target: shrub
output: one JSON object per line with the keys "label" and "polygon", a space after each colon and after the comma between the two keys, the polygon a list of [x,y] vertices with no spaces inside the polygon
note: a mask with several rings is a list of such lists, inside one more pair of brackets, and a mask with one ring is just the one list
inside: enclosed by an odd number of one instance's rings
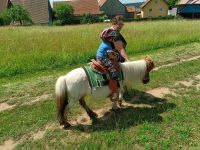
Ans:
{"label": "shrub", "polygon": [[142,21],[153,20],[151,21],[156,20],[165,20],[174,19],[177,17],[173,16],[169,15],[170,16],[163,16],[165,17],[158,16],[160,17],[146,18],[128,18],[124,19],[125,22],[138,21]]}
{"label": "shrub", "polygon": [[9,25],[11,23],[12,19],[8,10],[5,10],[0,16],[0,25]]}
{"label": "shrub", "polygon": [[81,24],[90,23],[94,23],[99,22],[99,20],[98,16],[93,15],[89,14],[84,14],[81,18],[80,22]]}
{"label": "shrub", "polygon": [[27,10],[22,7],[23,6],[17,5],[12,6],[10,9],[7,10],[9,14],[12,19],[12,22],[18,22],[21,24],[19,25],[23,25],[25,22],[29,22],[32,23],[31,18]]}
{"label": "shrub", "polygon": [[63,25],[62,24],[60,20],[55,20],[54,22],[53,20],[53,25],[59,26]]}
{"label": "shrub", "polygon": [[98,18],[99,22],[103,22],[104,20],[108,19],[107,14],[106,16],[105,12],[102,11],[99,16],[99,20]]}
{"label": "shrub", "polygon": [[74,15],[73,14],[74,10],[72,6],[66,4],[60,3],[62,4],[58,4],[54,10],[53,12],[55,13],[54,16],[55,14],[54,18],[55,24],[59,25],[57,24],[63,25],[68,24],[72,24],[74,19]]}

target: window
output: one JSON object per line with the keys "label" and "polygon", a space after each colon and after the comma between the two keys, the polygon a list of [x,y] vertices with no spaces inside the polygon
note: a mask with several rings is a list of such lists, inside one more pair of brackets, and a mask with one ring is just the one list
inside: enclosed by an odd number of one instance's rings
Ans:
{"label": "window", "polygon": [[164,11],[163,10],[163,8],[160,8],[160,12]]}
{"label": "window", "polygon": [[152,8],[151,9],[150,7],[149,12],[152,12]]}
{"label": "window", "polygon": [[158,0],[155,0],[155,4],[159,3],[158,2]]}

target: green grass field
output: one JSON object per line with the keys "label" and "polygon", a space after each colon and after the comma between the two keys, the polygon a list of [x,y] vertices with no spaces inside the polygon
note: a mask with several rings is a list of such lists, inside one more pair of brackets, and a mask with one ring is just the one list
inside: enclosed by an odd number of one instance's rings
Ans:
{"label": "green grass field", "polygon": [[[200,59],[182,62],[181,60],[200,56],[200,21],[189,21],[181,20],[179,21],[161,21],[130,23],[126,23],[122,32],[128,41],[127,51],[132,60],[142,59],[144,56],[149,55],[154,58],[157,67],[175,62],[181,62],[177,65],[164,67],[151,73],[151,80],[149,84],[145,85],[135,85],[133,90],[129,91],[126,96],[126,101],[131,106],[127,106],[115,112],[107,111],[103,114],[100,122],[90,125],[77,125],[69,130],[63,130],[57,123],[55,102],[54,87],[57,78],[72,69],[83,65],[95,56],[96,51],[100,42],[99,33],[103,28],[109,26],[109,24],[101,24],[59,27],[0,27],[0,109],[4,103],[14,107],[0,112],[0,146],[11,145],[15,149],[83,149],[87,150],[94,149],[111,149],[115,150],[132,149],[200,149],[200,117],[199,113],[200,103],[200,79],[194,76],[200,75]],[[96,100],[89,97],[87,99],[88,105],[97,111],[103,108],[109,108],[111,104],[109,100]],[[159,98],[153,95],[151,97],[145,97],[145,92],[154,89],[163,87],[168,88],[176,94],[166,94],[163,98]],[[85,112],[77,103],[70,112],[70,120],[75,120]],[[191,85],[177,84],[180,81],[191,81]],[[139,94],[140,98],[135,101],[132,99]],[[5,142],[10,140],[13,142]]]}

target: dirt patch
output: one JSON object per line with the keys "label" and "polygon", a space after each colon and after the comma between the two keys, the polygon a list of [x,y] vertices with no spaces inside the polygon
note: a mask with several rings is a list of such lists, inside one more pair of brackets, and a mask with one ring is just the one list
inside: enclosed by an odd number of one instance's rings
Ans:
{"label": "dirt patch", "polygon": [[19,143],[17,142],[16,142],[11,139],[6,141],[3,143],[4,144],[0,146],[0,150],[11,150]]}
{"label": "dirt patch", "polygon": [[[76,120],[75,121],[71,121],[69,122],[73,124],[71,125],[76,125],[80,124],[87,125],[91,125],[92,124],[92,120],[90,120],[89,115],[88,117],[87,113],[83,113],[82,115],[78,116]],[[98,118],[102,117],[102,115],[103,117],[105,113],[111,109],[112,108],[108,106],[104,106],[104,108],[98,109],[93,111],[98,115]]]}
{"label": "dirt patch", "polygon": [[193,80],[188,80],[190,81],[181,81],[177,82],[177,84],[181,84],[187,87],[192,86]]}
{"label": "dirt patch", "polygon": [[154,96],[160,98],[164,98],[165,95],[169,94],[173,94],[171,90],[169,88],[165,87],[160,87],[162,88],[157,88],[150,90],[146,92],[145,96],[150,97]]}
{"label": "dirt patch", "polygon": [[200,83],[195,86],[199,89],[200,89]]}
{"label": "dirt patch", "polygon": [[14,105],[10,105],[6,103],[0,103],[0,112],[5,110],[10,109],[16,106]]}
{"label": "dirt patch", "polygon": [[45,100],[46,100],[52,95],[50,94],[45,94],[40,96],[39,96],[35,98],[35,99],[30,102],[33,103],[40,101]]}
{"label": "dirt patch", "polygon": [[196,76],[195,77],[195,78],[200,80],[200,74]]}
{"label": "dirt patch", "polygon": [[[169,88],[163,87],[162,88],[158,88],[147,91],[147,94],[146,92],[145,96],[150,97],[156,98],[154,97],[162,98],[167,94],[174,94]],[[87,125],[91,125],[92,123],[92,122],[87,114],[88,113],[84,113],[80,115],[79,115],[76,120],[71,120],[70,123],[74,126],[79,125],[77,124]],[[102,118],[102,116],[104,121],[106,121],[110,116],[111,114],[112,116],[112,112],[108,113],[110,114],[106,116],[107,117],[103,117],[112,107],[112,103],[109,104],[100,109],[94,110],[95,113],[98,114],[98,118]],[[136,104],[133,104],[123,101],[123,107],[135,106],[134,105]],[[137,100],[140,100],[141,97],[139,96],[137,96]],[[83,127],[86,128],[83,130],[87,130],[87,126]],[[142,107],[144,107],[143,104]],[[135,100],[135,97],[134,98]]]}
{"label": "dirt patch", "polygon": [[35,100],[33,100],[28,102],[23,103],[23,105],[31,105],[37,102],[48,100],[48,98],[49,98],[53,95],[51,94],[45,94],[35,97],[30,98]]}
{"label": "dirt patch", "polygon": [[47,124],[43,130],[40,130],[35,133],[32,133],[31,136],[33,139],[34,140],[42,139],[43,138],[45,133],[46,133],[46,131],[51,129],[56,126],[54,125],[56,124],[52,124],[50,125],[49,123],[48,126]]}
{"label": "dirt patch", "polygon": [[187,59],[180,59],[179,62],[170,63],[170,64],[163,65],[159,67],[156,67],[152,70],[156,71],[160,69],[161,68],[167,67],[174,66],[181,63],[186,62],[187,62],[199,59],[200,58],[200,54],[199,56],[192,57]]}

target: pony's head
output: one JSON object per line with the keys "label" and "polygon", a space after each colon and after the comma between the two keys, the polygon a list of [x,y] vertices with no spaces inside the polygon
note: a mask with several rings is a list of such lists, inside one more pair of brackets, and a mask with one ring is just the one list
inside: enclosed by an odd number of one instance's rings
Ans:
{"label": "pony's head", "polygon": [[149,77],[150,71],[155,67],[154,62],[152,58],[148,56],[149,57],[144,57],[146,58],[142,60],[132,61],[121,63],[121,67],[124,77],[124,85],[125,85],[130,88],[137,82],[142,82],[143,84],[147,84],[150,80],[150,75]]}
{"label": "pony's head", "polygon": [[149,72],[150,74],[150,72],[155,66],[153,59],[149,56],[146,56],[148,57],[144,57],[146,58],[144,59],[146,63],[146,71],[144,76],[142,80],[143,83],[146,84],[150,81]]}

